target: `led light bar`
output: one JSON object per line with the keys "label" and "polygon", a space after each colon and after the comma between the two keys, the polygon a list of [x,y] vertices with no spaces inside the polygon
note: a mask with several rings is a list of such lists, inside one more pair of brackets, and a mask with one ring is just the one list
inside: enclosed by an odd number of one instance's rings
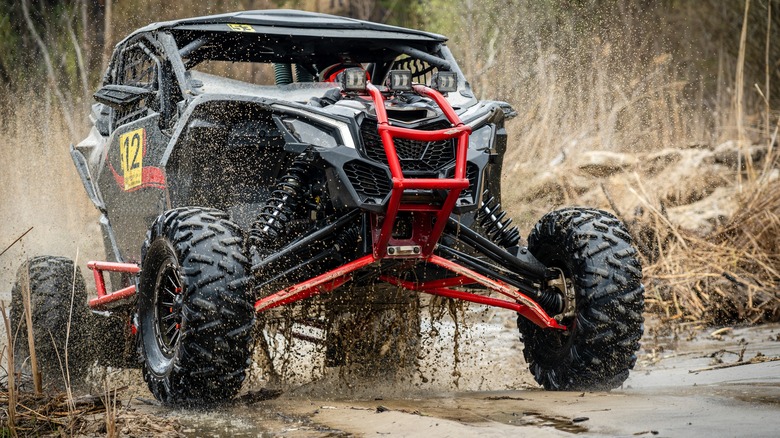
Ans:
{"label": "led light bar", "polygon": [[346,91],[362,91],[366,89],[367,80],[366,79],[366,71],[358,66],[344,69],[341,79],[341,86]]}
{"label": "led light bar", "polygon": [[391,70],[388,77],[387,84],[386,84],[391,90],[396,91],[412,91],[412,75],[411,71],[407,70]]}
{"label": "led light bar", "polygon": [[434,73],[431,79],[431,88],[432,88],[440,92],[453,92],[457,91],[458,85],[457,73],[449,71],[439,71],[441,72]]}

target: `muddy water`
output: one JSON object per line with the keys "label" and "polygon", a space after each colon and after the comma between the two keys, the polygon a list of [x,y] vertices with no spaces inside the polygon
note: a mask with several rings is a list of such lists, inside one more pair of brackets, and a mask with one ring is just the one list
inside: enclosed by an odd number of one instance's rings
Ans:
{"label": "muddy water", "polygon": [[[464,335],[472,340],[463,344],[464,355],[457,388],[445,348],[435,353],[436,371],[428,370],[427,383],[419,376],[406,381],[346,382],[327,372],[313,381],[285,390],[280,394],[257,393],[260,383],[249,389],[249,394],[226,406],[211,410],[175,410],[145,405],[140,408],[156,415],[177,418],[184,436],[426,436],[589,436],[776,436],[780,423],[780,360],[780,325],[751,328],[739,328],[711,337],[712,329],[646,337],[637,368],[621,389],[597,393],[547,392],[534,386],[522,360],[522,354],[510,321],[499,316],[489,315],[465,330]],[[437,342],[446,344],[448,328],[443,322]]]}

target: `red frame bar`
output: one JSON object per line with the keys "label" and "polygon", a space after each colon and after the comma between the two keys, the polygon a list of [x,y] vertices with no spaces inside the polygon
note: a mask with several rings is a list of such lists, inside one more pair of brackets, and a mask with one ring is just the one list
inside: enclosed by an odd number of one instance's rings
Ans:
{"label": "red frame bar", "polygon": [[527,307],[516,302],[489,297],[465,291],[459,291],[446,288],[440,288],[420,287],[423,285],[398,279],[390,278],[385,278],[386,282],[411,290],[424,293],[462,300],[480,304],[509,309],[519,313],[523,312]]}
{"label": "red frame bar", "polygon": [[90,300],[88,304],[90,308],[97,309],[104,308],[107,304],[126,299],[132,297],[136,292],[135,284],[111,293],[107,293],[103,273],[104,271],[134,274],[138,274],[141,269],[137,264],[129,263],[122,263],[98,261],[91,261],[87,263],[87,267],[92,270],[95,281],[97,293],[97,297]]}
{"label": "red frame bar", "polygon": [[[467,268],[463,267],[452,261],[433,255],[427,261],[459,274],[456,277],[419,283],[400,279],[396,277],[382,275],[380,279],[387,282],[410,290],[482,304],[514,310],[541,327],[561,329],[566,330],[565,326],[560,325],[555,319],[550,317],[534,300],[521,293],[518,289],[497,280],[493,280]],[[448,288],[454,286],[460,286],[479,283],[493,291],[511,298],[512,301],[489,297],[470,292],[453,290]]]}
{"label": "red frame bar", "polygon": [[[500,281],[491,279],[472,270],[464,267],[454,262],[436,255],[432,255],[428,260],[430,262],[460,275],[467,277],[484,286],[492,290],[508,297],[516,301],[520,307],[517,311],[532,322],[541,327],[553,328],[566,330],[565,326],[559,324],[555,319],[551,317],[532,299],[522,293],[516,288]],[[472,300],[466,297],[461,297],[461,299]],[[474,294],[471,295],[486,298]]]}
{"label": "red frame bar", "polygon": [[284,289],[278,292],[256,301],[254,307],[256,311],[265,311],[286,304],[297,301],[316,295],[329,292],[346,283],[351,279],[351,273],[362,268],[372,264],[378,260],[370,254],[311,279]]}
{"label": "red frame bar", "polygon": [[423,282],[411,282],[406,280],[402,280],[396,277],[385,275],[381,275],[379,279],[394,285],[417,291],[421,291],[445,288],[462,286],[476,283],[476,281],[465,276],[460,275],[455,277]]}

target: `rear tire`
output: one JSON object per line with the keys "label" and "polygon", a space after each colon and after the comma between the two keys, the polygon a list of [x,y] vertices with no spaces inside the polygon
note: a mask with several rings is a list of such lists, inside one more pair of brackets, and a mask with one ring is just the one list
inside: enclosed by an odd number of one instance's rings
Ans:
{"label": "rear tire", "polygon": [[525,345],[524,355],[536,380],[548,390],[607,390],[618,387],[626,380],[635,363],[643,328],[644,291],[641,281],[642,277],[641,264],[631,243],[631,237],[617,218],[604,211],[579,208],[569,208],[548,213],[537,224],[529,236],[529,249],[536,258],[547,266],[559,268],[571,282],[574,290],[573,314],[563,318],[562,322],[569,330],[542,329],[521,316],[518,317],[518,327]]}
{"label": "rear tire", "polygon": [[246,272],[248,261],[242,254],[243,237],[239,228],[228,220],[226,214],[217,210],[190,207],[172,210],[161,215],[152,225],[142,249],[142,265],[138,302],[138,340],[144,375],[152,394],[163,403],[192,405],[209,404],[230,399],[240,390],[251,356],[254,309],[248,300]]}
{"label": "rear tire", "polygon": [[[90,364],[91,347],[89,348],[88,324],[90,315],[86,303],[87,299],[85,284],[79,268],[74,269],[74,262],[68,258],[52,256],[40,256],[25,262],[19,269],[16,282],[12,290],[11,310],[10,311],[12,335],[18,333],[13,346],[17,364],[29,363],[28,333],[24,308],[23,288],[29,284],[34,342],[39,369],[45,386],[52,386],[57,390],[64,390],[66,381],[65,376],[66,361],[65,348],[67,340],[68,357],[67,366],[72,384],[81,384]],[[70,324],[69,340],[67,334],[69,320]]]}

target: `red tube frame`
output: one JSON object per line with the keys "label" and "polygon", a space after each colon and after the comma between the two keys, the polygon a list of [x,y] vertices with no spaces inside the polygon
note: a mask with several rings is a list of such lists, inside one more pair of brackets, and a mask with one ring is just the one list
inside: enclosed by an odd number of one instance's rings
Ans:
{"label": "red tube frame", "polygon": [[[385,275],[379,276],[381,280],[410,290],[504,308],[516,311],[540,327],[567,330],[564,326],[548,315],[536,302],[513,287],[502,282],[491,279],[456,263],[433,254],[434,248],[462,190],[469,186],[466,171],[468,143],[471,127],[463,124],[454,110],[439,92],[421,85],[414,85],[415,92],[433,99],[454,127],[432,131],[424,131],[392,126],[389,122],[382,92],[369,82],[367,90],[375,105],[379,132],[387,159],[393,183],[385,214],[374,242],[372,253],[311,279],[289,287],[256,301],[255,310],[259,312],[331,291],[351,280],[353,272],[375,264],[385,257],[398,211],[422,212],[435,215],[435,221],[427,240],[423,242],[420,254],[410,258],[435,264],[457,274],[455,277],[419,283]],[[437,141],[457,138],[456,160],[454,178],[444,179],[404,177],[394,143],[394,138],[422,141]],[[402,194],[409,189],[447,190],[448,194],[441,206],[402,204]],[[509,298],[509,300],[493,298],[452,288],[477,283]]]}
{"label": "red tube frame", "polygon": [[[424,131],[392,126],[389,122],[387,112],[384,104],[385,99],[380,90],[372,84],[368,83],[366,88],[374,103],[377,119],[378,128],[390,169],[393,185],[378,240],[374,242],[373,253],[376,258],[384,258],[398,211],[422,211],[434,213],[436,217],[435,223],[427,240],[422,246],[420,256],[425,257],[430,256],[444,229],[447,219],[454,208],[461,191],[469,187],[469,180],[465,177],[469,136],[471,132],[471,127],[464,125],[447,101],[438,91],[421,85],[414,85],[415,92],[433,99],[441,109],[453,127],[431,131]],[[457,138],[455,174],[453,179],[419,178],[404,178],[394,142],[394,138],[422,141],[439,141]],[[406,189],[425,189],[448,190],[447,197],[440,207],[422,206],[411,204],[401,204],[402,195]]]}
{"label": "red tube frame", "polygon": [[[514,287],[500,281],[491,279],[457,263],[433,254],[434,248],[462,190],[469,186],[466,171],[468,143],[471,127],[463,124],[454,110],[439,92],[421,85],[414,85],[414,91],[435,101],[453,127],[434,131],[422,131],[392,126],[389,121],[384,104],[384,97],[378,88],[368,82],[367,90],[375,104],[379,132],[390,169],[393,183],[386,211],[373,244],[372,253],[313,278],[286,288],[256,301],[254,307],[257,312],[263,311],[332,291],[351,280],[354,272],[375,264],[387,257],[386,253],[392,234],[393,227],[399,211],[419,212],[436,216],[427,239],[423,239],[420,254],[408,258],[431,263],[455,273],[455,277],[423,282],[413,282],[387,275],[379,276],[380,280],[414,291],[458,299],[513,310],[519,313],[540,327],[567,330],[551,317],[533,300]],[[454,178],[442,179],[404,177],[394,143],[394,138],[422,141],[437,141],[457,138],[456,160]],[[106,293],[103,271],[138,274],[141,268],[135,264],[90,261],[87,265],[93,272],[99,297],[89,301],[90,308],[100,309],[108,304],[130,298],[136,293],[135,285],[110,293]],[[409,189],[448,190],[446,198],[440,206],[408,204],[401,203],[404,191]],[[476,283],[509,298],[499,299],[451,288]]]}

